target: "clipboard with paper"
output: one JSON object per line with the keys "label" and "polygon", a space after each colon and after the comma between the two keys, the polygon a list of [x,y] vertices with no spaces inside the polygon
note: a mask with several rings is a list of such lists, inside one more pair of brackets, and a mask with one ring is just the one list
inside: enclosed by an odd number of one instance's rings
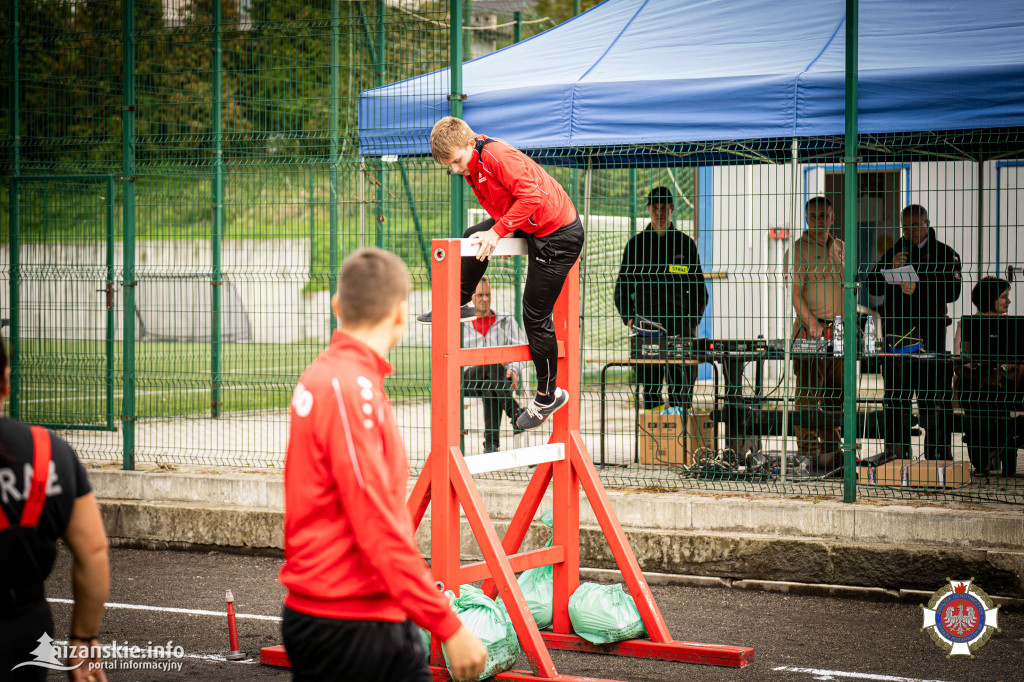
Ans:
{"label": "clipboard with paper", "polygon": [[907,283],[915,283],[920,281],[919,277],[913,265],[908,264],[899,267],[880,270],[887,284],[896,285]]}

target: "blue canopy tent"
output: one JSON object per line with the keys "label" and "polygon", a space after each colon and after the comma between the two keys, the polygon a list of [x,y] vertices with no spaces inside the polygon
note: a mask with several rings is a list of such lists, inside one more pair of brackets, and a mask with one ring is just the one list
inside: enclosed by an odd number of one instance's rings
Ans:
{"label": "blue canopy tent", "polygon": [[[708,165],[789,160],[791,139],[800,138],[801,157],[841,157],[844,126],[844,2],[840,0],[734,0],[608,0],[585,13],[533,38],[464,64],[464,118],[476,129],[495,134],[549,163],[602,166]],[[886,155],[885,147],[873,148],[872,134],[917,132],[917,150],[963,160],[976,158],[970,137],[932,134],[936,132],[1024,127],[1024,4],[1016,0],[980,0],[974,3],[901,3],[885,0],[860,1],[859,124],[865,160]],[[363,157],[428,155],[428,135],[433,122],[448,113],[449,73],[446,69],[363,92],[359,104],[359,139]],[[996,150],[988,139],[985,155],[1016,153],[1018,136],[1012,135],[1012,149]],[[565,153],[585,147],[587,154]]]}

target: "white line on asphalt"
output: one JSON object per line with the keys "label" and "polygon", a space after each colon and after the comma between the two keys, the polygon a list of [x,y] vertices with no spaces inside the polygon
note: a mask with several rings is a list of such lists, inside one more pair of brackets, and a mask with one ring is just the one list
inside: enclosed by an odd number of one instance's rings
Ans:
{"label": "white line on asphalt", "polygon": [[209,662],[239,664],[254,664],[258,661],[254,659],[246,659],[235,661],[228,661],[223,655],[215,654],[189,654],[185,653],[184,658],[201,660]]}
{"label": "white line on asphalt", "polygon": [[826,670],[785,666],[774,667],[772,671],[781,671],[803,673],[815,676],[817,680],[827,680],[839,678],[846,678],[866,680],[871,680],[881,682],[946,682],[942,680],[931,680],[916,678],[844,671]]}
{"label": "white line on asphalt", "polygon": [[[122,609],[154,611],[192,615],[202,615],[226,617],[226,612],[168,607],[160,607],[144,605],[113,603],[107,603],[104,608],[113,609]],[[278,616],[236,613],[236,618],[241,619],[249,619],[279,622],[283,619]],[[73,600],[60,598],[48,598],[48,602],[66,604],[73,604]]]}
{"label": "white line on asphalt", "polygon": [[[200,660],[208,662],[223,663],[229,662],[233,664],[254,664],[258,661],[252,658],[249,658],[236,661],[228,661],[223,654],[193,654],[185,653],[180,658]],[[64,640],[53,640],[53,643],[61,646],[69,643]],[[165,660],[181,660],[176,656],[170,656]],[[62,600],[49,600],[52,601],[64,601]]]}

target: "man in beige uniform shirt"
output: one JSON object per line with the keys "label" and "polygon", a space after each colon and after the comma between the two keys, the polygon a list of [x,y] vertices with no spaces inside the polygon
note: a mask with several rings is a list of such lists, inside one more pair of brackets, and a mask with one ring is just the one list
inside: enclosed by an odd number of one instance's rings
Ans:
{"label": "man in beige uniform shirt", "polygon": [[[827,337],[831,335],[835,317],[843,314],[843,280],[844,242],[830,234],[834,218],[831,201],[821,196],[810,199],[804,207],[808,228],[787,253],[785,259],[785,274],[791,285],[795,316],[793,332],[796,339]],[[842,408],[843,368],[842,360],[820,358],[793,359],[797,383],[796,409],[820,408],[838,410]],[[815,430],[798,426],[794,429],[800,454],[810,456],[811,468],[818,472],[830,471],[841,464],[841,435],[838,428]]]}

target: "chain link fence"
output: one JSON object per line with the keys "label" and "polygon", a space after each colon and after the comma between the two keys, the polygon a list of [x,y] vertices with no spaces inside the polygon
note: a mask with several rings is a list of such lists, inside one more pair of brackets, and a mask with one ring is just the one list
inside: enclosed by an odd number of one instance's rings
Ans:
{"label": "chain link fence", "polygon": [[[343,257],[359,245],[376,245],[398,252],[413,274],[412,312],[429,308],[429,243],[486,217],[474,205],[452,226],[450,177],[428,157],[359,155],[360,92],[448,67],[452,45],[448,3],[236,0],[12,1],[0,8],[4,30],[0,77],[12,101],[3,111],[3,267],[11,285],[0,292],[12,362],[11,416],[60,429],[85,459],[126,466],[192,464],[280,468],[287,438],[287,408],[296,379],[331,337],[329,302]],[[840,445],[843,400],[857,404],[858,497],[1024,502],[1024,482],[1017,475],[1022,391],[1016,316],[1012,279],[1021,263],[1017,204],[1022,190],[1019,129],[896,134],[861,138],[857,196],[846,196],[841,138],[677,142],[591,164],[587,148],[537,154],[583,214],[588,236],[583,263],[583,436],[607,483],[632,487],[838,496],[843,494]],[[428,455],[430,410],[429,330],[412,325],[390,358],[397,370],[387,383],[415,469]],[[481,2],[465,24],[463,54],[476,57],[548,29],[561,18],[526,8],[516,11]],[[518,317],[524,264],[508,258],[491,266],[492,308]],[[834,355],[835,319],[843,286],[858,286],[858,358]],[[465,452],[480,452],[484,441],[482,400],[464,400]],[[858,280],[846,282],[832,251],[840,241],[857,242]],[[917,281],[891,272],[919,257],[939,258],[938,243],[956,252],[955,268],[917,260]],[[911,204],[927,209],[923,243],[902,230]],[[543,443],[544,432],[515,436],[507,419],[500,433],[504,445]],[[659,233],[666,198],[671,197],[671,242]],[[813,247],[818,219],[829,221],[831,237]],[[847,202],[858,203],[859,225],[843,224]],[[814,196],[829,199],[829,217],[812,214]],[[857,363],[856,385],[846,386],[841,366]],[[931,299],[930,308],[911,308],[899,296]],[[814,305],[801,323],[800,297]],[[937,468],[932,458],[952,458],[954,464]]]}

